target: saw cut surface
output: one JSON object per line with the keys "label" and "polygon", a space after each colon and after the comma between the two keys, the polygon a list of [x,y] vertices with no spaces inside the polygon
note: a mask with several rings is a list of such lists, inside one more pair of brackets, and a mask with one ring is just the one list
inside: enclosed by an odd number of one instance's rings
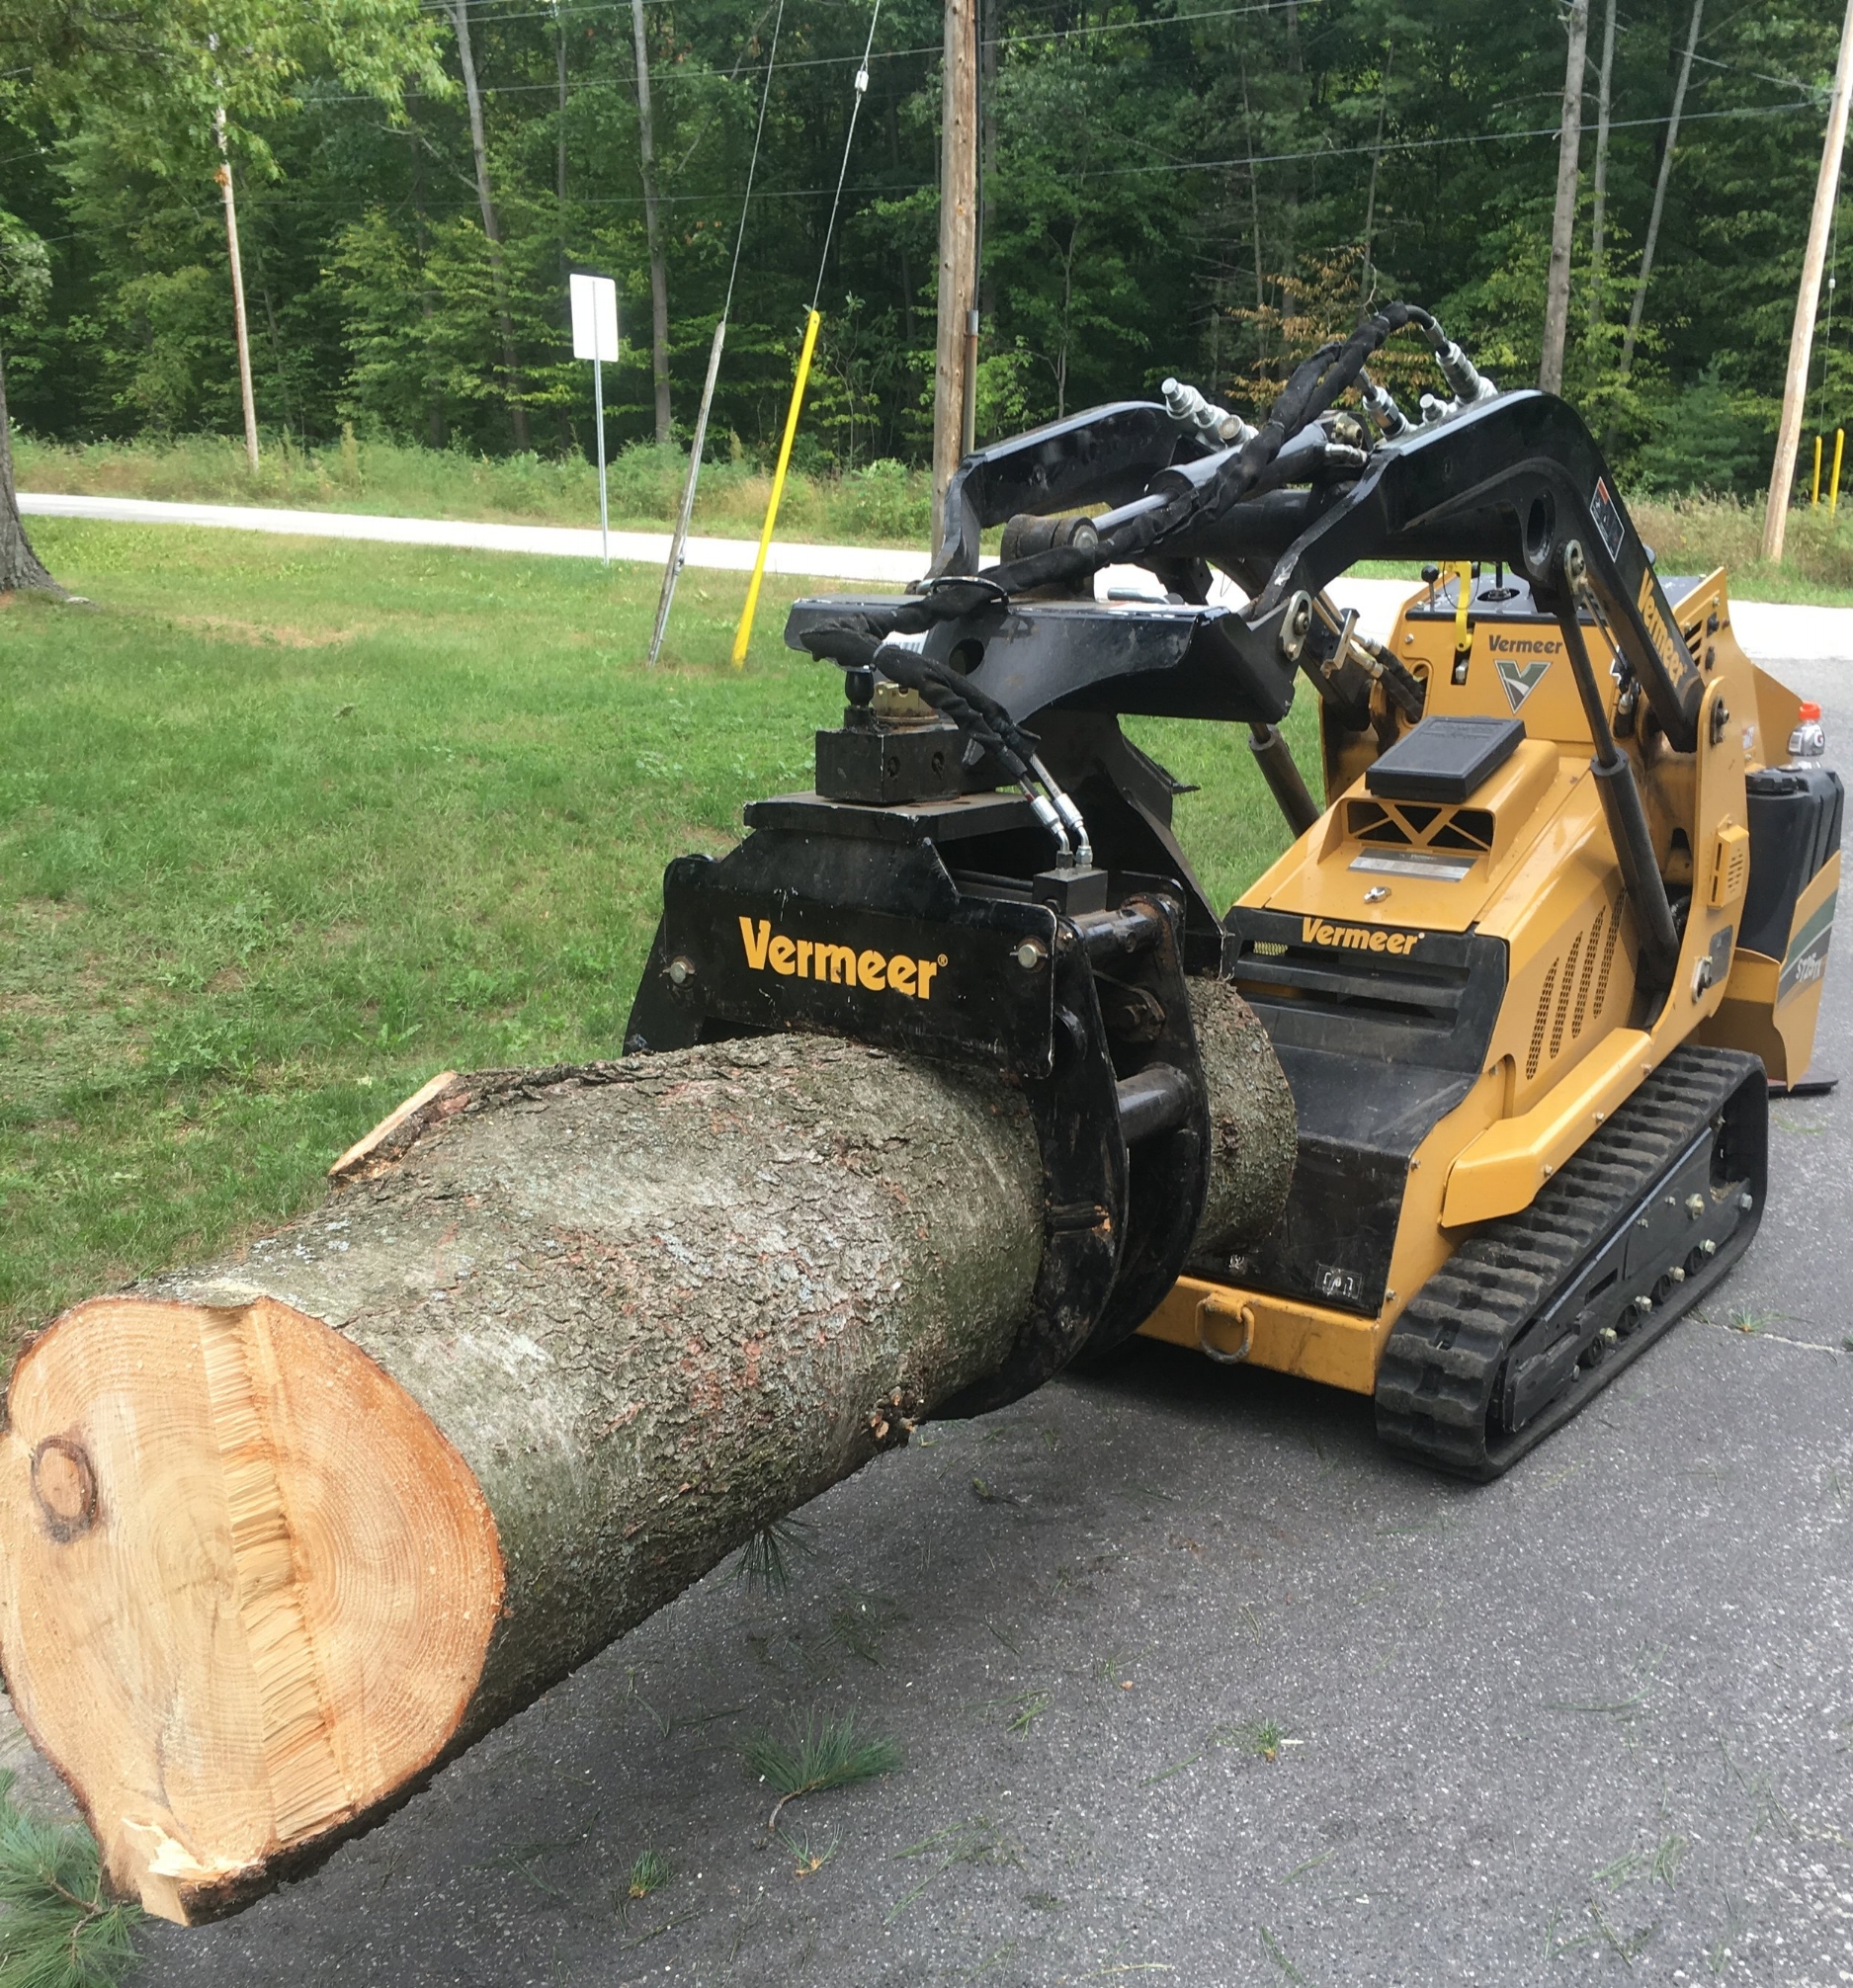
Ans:
{"label": "saw cut surface", "polygon": [[113,1883],[163,1917],[190,1922],[239,1902],[241,1877],[335,1830],[417,1775],[445,1745],[475,1687],[502,1597],[502,1561],[493,1522],[472,1476],[422,1409],[349,1339],[272,1297],[230,1307],[113,1296],[75,1307],[33,1345],[14,1373],[0,1452],[0,1528],[11,1547],[0,1567],[0,1655],[21,1719],[84,1800]]}

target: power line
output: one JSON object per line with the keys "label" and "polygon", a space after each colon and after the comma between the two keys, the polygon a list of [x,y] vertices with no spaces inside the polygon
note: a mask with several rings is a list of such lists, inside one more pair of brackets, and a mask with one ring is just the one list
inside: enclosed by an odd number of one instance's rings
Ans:
{"label": "power line", "polygon": [[855,78],[855,94],[834,200],[828,219],[811,306],[811,315],[815,317],[828,261],[829,251],[842,202],[845,182],[859,114],[867,89],[869,73],[868,66],[880,13],[881,0],[875,0],[864,56]]}
{"label": "power line", "polygon": [[[1206,160],[1165,161],[1072,172],[1066,178],[1077,181],[1157,175],[1172,175],[1397,153],[1411,153],[1470,145],[1491,145],[1558,138],[1560,124],[1383,141],[1382,145],[1326,146]],[[1819,108],[1810,99],[1783,104],[1737,107],[1700,113],[1686,112],[1681,120],[1682,126],[1702,122],[1776,117]],[[843,190],[852,197],[894,197],[936,187],[937,180],[870,183]],[[640,207],[640,196],[572,196],[567,205],[582,208]],[[732,194],[719,191],[706,194],[661,194],[661,203],[688,207],[731,203]],[[837,189],[825,186],[759,190],[757,198],[795,200],[831,198]],[[1630,120],[1611,120],[1611,130],[1659,127],[1671,122],[1667,115]],[[285,204],[321,198],[319,194],[272,191],[262,193],[263,204]],[[464,200],[455,211],[467,211],[472,204]]]}

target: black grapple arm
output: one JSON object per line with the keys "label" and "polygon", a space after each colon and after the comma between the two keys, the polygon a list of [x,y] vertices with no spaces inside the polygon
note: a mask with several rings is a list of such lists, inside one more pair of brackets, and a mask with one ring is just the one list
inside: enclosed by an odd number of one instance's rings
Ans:
{"label": "black grapple arm", "polygon": [[[1557,397],[1529,390],[1498,395],[1374,450],[1351,480],[1337,480],[1313,431],[1287,444],[1274,465],[1281,482],[1177,533],[1143,562],[1160,573],[1205,558],[1255,593],[1246,609],[1022,597],[993,601],[926,632],[925,654],[955,664],[1023,722],[1050,707],[1271,723],[1286,712],[1308,624],[1307,601],[1359,562],[1375,558],[1501,561],[1526,574],[1541,605],[1560,614],[1563,547],[1580,542],[1591,591],[1670,743],[1693,750],[1703,681],[1594,441],[1576,412]],[[1207,480],[1226,455],[1178,430],[1159,403],[1119,402],[1049,425],[968,456],[947,490],[947,538],[926,584],[979,573],[979,532],[1011,521],[1105,506],[1092,522],[1101,531],[1190,484]],[[850,608],[880,614],[884,602],[800,601],[787,627],[791,644]],[[1280,487],[1298,473],[1313,479],[1304,487]]]}

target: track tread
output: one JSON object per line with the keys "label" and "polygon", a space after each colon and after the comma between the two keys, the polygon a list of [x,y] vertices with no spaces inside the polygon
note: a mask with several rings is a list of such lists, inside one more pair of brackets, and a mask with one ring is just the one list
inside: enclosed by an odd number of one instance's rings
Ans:
{"label": "track tread", "polygon": [[1483,1226],[1469,1237],[1405,1307],[1384,1348],[1376,1388],[1378,1432],[1387,1443],[1449,1471],[1483,1479],[1497,1475],[1577,1410],[1721,1278],[1753,1234],[1761,1204],[1709,1269],[1612,1356],[1592,1368],[1577,1368],[1561,1392],[1517,1433],[1492,1435],[1491,1412],[1508,1352],[1528,1322],[1571,1277],[1745,1081],[1752,1059],[1737,1052],[1687,1046],[1675,1051],[1522,1211]]}

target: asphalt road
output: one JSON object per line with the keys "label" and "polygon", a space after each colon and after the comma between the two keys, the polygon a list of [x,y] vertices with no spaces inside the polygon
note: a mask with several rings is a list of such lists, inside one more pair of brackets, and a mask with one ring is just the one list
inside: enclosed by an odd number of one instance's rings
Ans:
{"label": "asphalt road", "polygon": [[[1504,1481],[1479,1489],[1437,1479],[1377,1450],[1367,1402],[1147,1347],[1111,1380],[1063,1381],[987,1422],[938,1426],[811,1506],[783,1597],[714,1576],[449,1769],[407,1807],[313,1875],[217,1928],[147,1930],[144,1983],[619,1984],[1211,1983],[1749,1983],[1820,1988],[1853,1980],[1853,1314],[1847,1295],[1852,1098],[1776,1105],[1772,1196],[1759,1240],[1704,1318],[1691,1318]],[[741,1766],[742,1740],[805,1717],[847,1716],[899,1744],[903,1765],[882,1781],[794,1802],[769,1837],[770,1794]],[[1825,705],[1830,742],[1853,737],[1853,664],[1808,663],[1787,675]],[[1853,982],[1844,953],[1828,983],[1820,1061],[1853,1072]],[[631,1902],[626,1873],[646,1847],[670,1860],[669,1882]]]}

